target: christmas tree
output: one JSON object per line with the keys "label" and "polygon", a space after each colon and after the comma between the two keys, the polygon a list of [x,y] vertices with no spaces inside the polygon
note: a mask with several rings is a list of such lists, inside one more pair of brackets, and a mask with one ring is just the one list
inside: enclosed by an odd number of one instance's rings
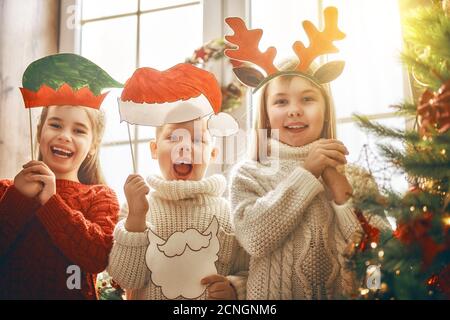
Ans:
{"label": "christmas tree", "polygon": [[[380,190],[382,195],[368,194],[356,201],[357,213],[364,230],[364,235],[358,236],[350,243],[351,262],[362,280],[357,298],[370,299],[450,299],[450,198],[449,194],[450,162],[450,11],[449,1],[432,1],[429,6],[416,8],[403,21],[405,43],[401,59],[414,80],[414,91],[419,93],[415,103],[404,103],[396,107],[399,114],[414,119],[414,127],[404,130],[392,129],[370,121],[362,116],[355,115],[361,128],[378,137],[400,140],[405,150],[399,150],[389,143],[378,144],[381,153],[386,161],[394,165],[404,173],[410,185],[409,191],[404,195],[387,188]],[[370,225],[370,219],[363,218],[362,211],[395,218],[396,224],[395,230],[379,230]]]}

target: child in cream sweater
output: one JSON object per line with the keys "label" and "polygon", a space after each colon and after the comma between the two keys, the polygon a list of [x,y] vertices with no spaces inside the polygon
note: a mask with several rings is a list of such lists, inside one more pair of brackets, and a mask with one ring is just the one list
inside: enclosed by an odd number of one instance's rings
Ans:
{"label": "child in cream sweater", "polygon": [[[209,163],[216,158],[218,151],[213,145],[213,139],[210,133],[207,116],[199,119],[175,123],[166,123],[156,129],[156,138],[150,141],[152,158],[158,160],[162,176],[150,175],[146,181],[139,175],[130,175],[125,183],[124,188],[128,204],[122,208],[121,219],[114,232],[114,243],[110,257],[108,271],[112,278],[126,291],[127,299],[245,299],[248,264],[248,256],[238,243],[233,232],[228,201],[221,196],[226,189],[226,178],[217,174],[204,178]],[[199,99],[195,97],[190,106],[195,106]],[[185,107],[183,99],[180,106]],[[206,73],[206,71],[190,70]],[[201,85],[206,82],[196,82]]]}

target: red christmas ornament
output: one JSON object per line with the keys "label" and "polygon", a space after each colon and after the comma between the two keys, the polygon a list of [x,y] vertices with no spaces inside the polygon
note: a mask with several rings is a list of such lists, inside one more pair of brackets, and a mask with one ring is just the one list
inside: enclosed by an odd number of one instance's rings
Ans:
{"label": "red christmas ornament", "polygon": [[422,136],[428,134],[433,127],[437,124],[437,131],[440,133],[445,133],[450,127],[450,80],[449,80],[443,84],[438,91],[434,93],[429,90],[425,91],[420,98],[419,105],[417,109],[417,113],[419,117],[420,132]]}
{"label": "red christmas ornament", "polygon": [[431,227],[432,219],[432,214],[427,211],[424,215],[406,223],[399,223],[393,234],[399,241],[406,245],[410,245],[416,242],[421,247],[423,256],[422,257],[423,262],[422,267],[425,270],[430,266],[437,254],[444,250],[445,246],[442,244],[438,244],[429,236],[428,232]]}

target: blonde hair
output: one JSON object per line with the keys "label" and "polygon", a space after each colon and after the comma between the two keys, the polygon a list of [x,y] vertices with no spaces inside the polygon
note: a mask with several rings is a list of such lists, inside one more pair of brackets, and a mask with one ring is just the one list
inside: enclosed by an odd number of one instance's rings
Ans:
{"label": "blonde hair", "polygon": [[[106,184],[101,169],[99,158],[99,151],[104,131],[105,123],[104,115],[103,111],[87,107],[80,107],[86,112],[90,121],[92,129],[92,135],[93,137],[91,147],[95,149],[95,153],[91,156],[87,156],[82,163],[78,171],[78,178],[81,183],[90,185],[95,184]],[[37,141],[36,147],[39,143],[43,126],[46,120],[48,113],[48,107],[46,107],[42,110],[37,128],[37,133],[36,137]],[[42,155],[39,150],[38,160],[42,162]]]}
{"label": "blonde hair", "polygon": [[[267,111],[267,89],[270,84],[270,82],[261,88],[257,113],[254,124],[254,138],[253,136],[254,144],[253,151],[251,156],[253,160],[260,162],[260,149],[261,143],[264,143],[263,138],[266,142],[267,155],[270,155],[270,144],[269,142],[272,135],[270,122]],[[334,108],[334,103],[331,94],[330,88],[328,84],[324,84],[319,87],[325,101],[325,113],[323,129],[320,138],[333,139],[336,137],[336,120]],[[291,58],[282,62],[277,68],[281,71],[294,70],[298,63],[297,58]],[[284,81],[291,81],[295,75],[285,75],[275,78]],[[317,67],[314,63],[308,69],[306,73],[312,75]],[[262,130],[267,130],[265,135],[261,138]]]}

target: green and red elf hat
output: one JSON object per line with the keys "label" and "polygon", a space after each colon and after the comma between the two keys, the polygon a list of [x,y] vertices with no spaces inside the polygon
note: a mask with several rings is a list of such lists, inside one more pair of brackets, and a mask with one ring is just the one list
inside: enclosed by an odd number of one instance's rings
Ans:
{"label": "green and red elf hat", "polygon": [[237,123],[231,115],[220,111],[222,99],[221,90],[215,76],[211,73],[187,63],[180,63],[166,70],[162,71],[147,67],[137,69],[132,76],[125,84],[121,97],[118,101],[121,120],[133,124],[152,126],[158,127],[170,123],[179,123],[209,116],[208,127],[213,136],[228,136],[236,133],[239,128]]}
{"label": "green and red elf hat", "polygon": [[100,93],[104,88],[120,88],[124,86],[115,80],[105,71],[97,65],[84,57],[74,54],[64,53],[47,56],[31,63],[24,72],[21,91],[26,109],[27,108],[70,105],[77,106],[82,106],[99,109],[107,93]]}
{"label": "green and red elf hat", "polygon": [[[234,31],[233,35],[225,36],[226,40],[238,48],[224,50],[224,54],[231,59],[237,60],[242,62],[251,63],[251,67],[245,66],[233,68],[233,70],[237,78],[245,85],[251,88],[254,88],[254,92],[262,87],[271,80],[277,77],[285,75],[296,76],[306,78],[319,87],[334,80],[343,72],[345,61],[331,61],[320,66],[314,73],[310,74],[308,69],[314,59],[322,55],[330,53],[335,53],[339,51],[332,41],[341,40],[345,38],[345,34],[339,30],[337,23],[338,21],[338,10],[334,7],[327,7],[324,11],[324,30],[320,31],[315,27],[313,23],[307,20],[303,22],[303,27],[310,41],[308,48],[300,41],[296,41],[293,45],[293,50],[299,59],[299,63],[294,70],[281,71],[276,68],[273,62],[277,52],[276,48],[272,47],[268,48],[265,52],[261,52],[258,47],[264,31],[260,29],[247,29],[244,21],[238,17],[229,17],[224,20],[230,27]],[[256,66],[260,68],[252,67]]]}

